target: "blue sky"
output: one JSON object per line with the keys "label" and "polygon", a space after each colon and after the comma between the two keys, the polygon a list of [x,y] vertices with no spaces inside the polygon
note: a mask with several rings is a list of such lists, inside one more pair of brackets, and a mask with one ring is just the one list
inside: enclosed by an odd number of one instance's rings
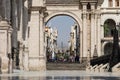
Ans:
{"label": "blue sky", "polygon": [[68,41],[70,38],[70,36],[71,26],[74,25],[75,21],[72,17],[66,16],[58,16],[54,17],[48,21],[47,26],[51,26],[52,28],[56,28],[58,31],[58,41],[57,39],[58,43],[59,48],[61,46],[61,42],[63,42],[63,46],[68,46]]}

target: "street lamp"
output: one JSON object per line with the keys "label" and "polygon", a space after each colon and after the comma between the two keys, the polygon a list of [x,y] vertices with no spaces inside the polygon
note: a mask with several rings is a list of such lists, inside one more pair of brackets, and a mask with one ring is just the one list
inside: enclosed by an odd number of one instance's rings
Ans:
{"label": "street lamp", "polygon": [[45,27],[45,32],[48,32],[49,27]]}

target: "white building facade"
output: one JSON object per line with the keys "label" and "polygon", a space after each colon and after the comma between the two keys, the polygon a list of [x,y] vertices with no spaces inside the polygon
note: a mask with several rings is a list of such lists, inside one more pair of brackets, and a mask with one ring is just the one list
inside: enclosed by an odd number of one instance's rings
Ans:
{"label": "white building facade", "polygon": [[[12,47],[18,51],[19,53],[19,63],[18,65],[20,69],[29,70],[35,70],[39,71],[42,70],[46,70],[46,50],[45,46],[46,46],[44,38],[45,37],[44,32],[45,34],[45,26],[48,21],[55,16],[62,15],[66,15],[71,17],[76,20],[77,24],[79,25],[80,33],[79,32],[80,40],[80,61],[83,62],[87,59],[87,54],[89,49],[91,58],[92,58],[94,53],[94,50],[96,47],[98,56],[104,55],[104,48],[107,43],[112,42],[112,37],[108,36],[107,32],[106,34],[104,30],[108,28],[104,28],[105,24],[108,26],[111,25],[108,23],[113,23],[112,26],[117,26],[120,21],[120,0],[67,0],[69,1],[63,0],[14,0],[13,1],[7,0],[1,0],[2,7],[0,7],[2,11],[0,14],[3,19],[0,21],[6,20],[11,25],[13,30],[11,39],[7,38],[2,38],[3,40],[0,41],[0,43],[4,43],[7,44],[4,41],[4,39],[7,39],[9,43],[10,41],[8,40],[12,40],[12,45],[7,45],[3,47],[7,48],[12,49]],[[7,50],[3,53],[2,52],[2,47],[0,53],[1,54],[4,54],[7,58],[6,54],[8,54]],[[10,54],[14,53],[14,49],[13,51],[8,50],[11,52],[9,52]],[[4,62],[1,64],[5,63],[7,66],[7,62]],[[0,34],[2,37],[2,31]],[[1,28],[0,28],[1,31],[3,29]]]}

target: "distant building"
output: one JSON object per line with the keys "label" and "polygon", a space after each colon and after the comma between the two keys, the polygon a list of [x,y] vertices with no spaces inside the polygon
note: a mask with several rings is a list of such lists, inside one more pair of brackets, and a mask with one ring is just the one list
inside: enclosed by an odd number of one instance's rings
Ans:
{"label": "distant building", "polygon": [[80,40],[79,29],[79,28],[77,24],[74,24],[71,28],[70,38],[69,45],[71,54],[73,51],[75,54],[79,54],[79,50],[80,46],[79,48],[80,42],[79,38]]}
{"label": "distant building", "polygon": [[56,54],[58,50],[57,47],[57,41],[58,33],[57,29],[52,28],[50,27],[46,27],[45,35],[46,43],[46,56],[48,54],[52,54],[50,56],[52,57],[50,58],[55,58],[55,54]]}

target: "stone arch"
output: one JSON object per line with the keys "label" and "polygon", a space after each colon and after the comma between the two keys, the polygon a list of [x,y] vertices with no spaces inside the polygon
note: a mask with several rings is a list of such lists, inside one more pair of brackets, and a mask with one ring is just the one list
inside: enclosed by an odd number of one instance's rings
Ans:
{"label": "stone arch", "polygon": [[[46,25],[48,21],[52,18],[56,16],[64,15],[72,17],[77,23],[79,27],[80,35],[80,57],[84,57],[82,55],[83,52],[82,48],[83,44],[82,45],[83,41],[83,31],[82,26],[82,22],[81,18],[80,20],[81,16],[77,16],[75,13],[67,11],[55,11],[57,12],[52,11],[54,12],[50,12],[50,14],[47,14],[49,15],[45,18],[44,22],[45,20],[45,25]],[[47,12],[49,13],[49,11]],[[80,17],[80,18],[79,19],[79,17]]]}
{"label": "stone arch", "polygon": [[112,19],[107,19],[104,23],[103,27],[104,25],[104,37],[111,37],[111,31],[115,26],[116,28],[116,22]]}
{"label": "stone arch", "polygon": [[105,21],[109,19],[113,20],[113,22],[114,20],[116,24],[117,20],[116,17],[110,16],[106,16],[108,17],[103,17],[103,19],[101,21],[101,25],[104,25]]}
{"label": "stone arch", "polygon": [[50,14],[48,14],[50,15],[45,18],[45,23],[46,23],[52,18],[56,16],[63,15],[69,16],[73,18],[78,24],[80,28],[79,28],[81,33],[82,29],[82,26],[81,28],[82,24],[82,20],[80,20],[78,16],[71,12],[63,11],[65,12],[61,11],[63,12],[54,12]]}

